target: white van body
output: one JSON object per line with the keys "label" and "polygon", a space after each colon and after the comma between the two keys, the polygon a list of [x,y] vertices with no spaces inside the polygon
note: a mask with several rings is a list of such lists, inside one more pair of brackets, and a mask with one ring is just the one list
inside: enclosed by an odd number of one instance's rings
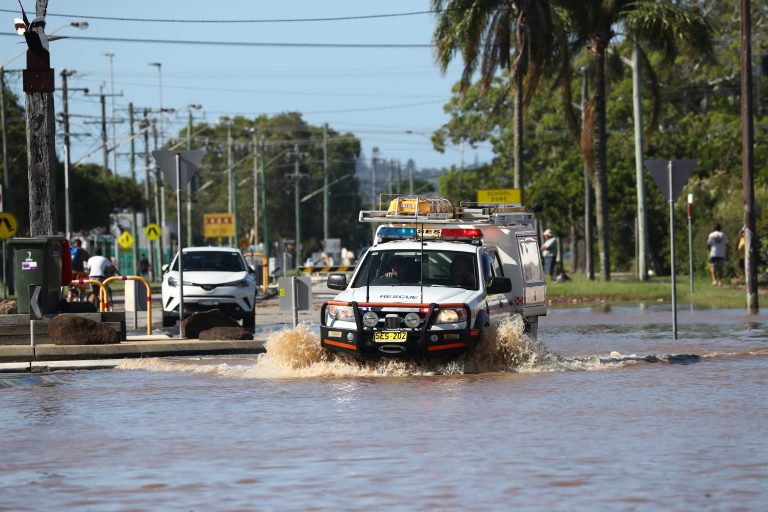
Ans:
{"label": "white van body", "polygon": [[[447,213],[410,215],[397,212],[362,211],[360,221],[381,222],[372,246],[358,265],[348,284],[343,273],[329,276],[329,287],[344,290],[322,306],[321,317],[321,344],[326,348],[364,358],[385,355],[428,357],[454,356],[475,348],[484,329],[516,314],[523,316],[529,334],[536,336],[539,316],[546,315],[546,288],[533,213],[524,210],[518,205],[479,205],[473,208],[463,207]],[[471,266],[471,274],[458,281],[456,263]],[[397,273],[405,274],[410,264],[410,275],[395,277]],[[399,272],[390,266],[403,266]]]}

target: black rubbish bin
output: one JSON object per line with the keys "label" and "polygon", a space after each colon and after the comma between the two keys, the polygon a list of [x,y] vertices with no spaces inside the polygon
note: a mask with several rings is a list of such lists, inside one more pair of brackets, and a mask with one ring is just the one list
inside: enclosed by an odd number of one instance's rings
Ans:
{"label": "black rubbish bin", "polygon": [[18,238],[10,239],[9,244],[14,252],[14,263],[13,272],[15,279],[18,314],[29,313],[30,308],[29,285],[42,285],[40,297],[41,309],[43,314],[53,314],[58,312],[61,283],[62,260],[61,249],[62,236],[42,236],[40,237]]}

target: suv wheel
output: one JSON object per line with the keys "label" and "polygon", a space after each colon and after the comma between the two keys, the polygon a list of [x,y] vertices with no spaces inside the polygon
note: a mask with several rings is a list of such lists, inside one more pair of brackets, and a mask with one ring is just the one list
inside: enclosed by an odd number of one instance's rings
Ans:
{"label": "suv wheel", "polygon": [[163,311],[162,316],[162,326],[165,327],[171,327],[175,325],[176,321],[175,317],[169,316]]}

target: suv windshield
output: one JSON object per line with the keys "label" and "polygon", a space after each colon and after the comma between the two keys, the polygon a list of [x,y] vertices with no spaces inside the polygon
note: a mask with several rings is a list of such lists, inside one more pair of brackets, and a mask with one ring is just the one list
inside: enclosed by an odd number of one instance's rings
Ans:
{"label": "suv windshield", "polygon": [[[194,251],[183,253],[183,271],[203,271],[226,272],[241,272],[246,270],[242,257],[237,251],[228,252],[220,251]],[[173,265],[171,270],[178,271],[178,257],[174,259]]]}
{"label": "suv windshield", "polygon": [[471,290],[478,290],[477,268],[475,255],[467,252],[425,250],[423,254],[419,251],[369,251],[352,285],[353,288],[363,287],[367,285],[376,286],[384,285],[393,286],[411,286],[415,285],[456,287]]}

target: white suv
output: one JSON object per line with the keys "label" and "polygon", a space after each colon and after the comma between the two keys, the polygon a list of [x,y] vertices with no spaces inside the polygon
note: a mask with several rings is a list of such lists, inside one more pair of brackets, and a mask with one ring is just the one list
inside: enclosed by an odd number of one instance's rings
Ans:
{"label": "white suv", "polygon": [[[255,324],[255,300],[257,292],[257,286],[254,268],[248,264],[239,250],[231,247],[192,247],[183,249],[184,309],[185,317],[194,312],[215,309],[219,309],[236,319],[242,319],[244,328],[252,328]],[[167,327],[174,325],[179,317],[179,291],[178,252],[171,265],[163,265],[162,296],[162,326]]]}

